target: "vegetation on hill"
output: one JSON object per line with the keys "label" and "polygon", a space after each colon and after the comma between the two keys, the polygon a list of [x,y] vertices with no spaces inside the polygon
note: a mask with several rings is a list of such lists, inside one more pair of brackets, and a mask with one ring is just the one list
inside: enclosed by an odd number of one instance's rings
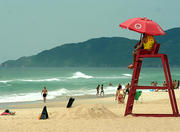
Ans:
{"label": "vegetation on hill", "polygon": [[[22,57],[16,60],[9,60],[1,64],[2,67],[123,67],[129,65],[132,61],[132,53],[134,45],[137,43],[137,40],[131,40],[126,38],[118,37],[104,37],[98,38],[88,40],[88,41],[77,43],[66,44],[56,47],[52,49],[43,51],[35,55],[28,57]],[[161,44],[160,51],[158,52],[168,54],[169,61],[171,66],[180,66],[180,59],[178,59],[180,52],[179,53],[180,45],[180,28],[175,28],[166,31],[166,36],[160,36],[156,37],[157,42]],[[155,66],[159,65],[160,60],[153,60],[149,59],[142,65],[147,66]]]}

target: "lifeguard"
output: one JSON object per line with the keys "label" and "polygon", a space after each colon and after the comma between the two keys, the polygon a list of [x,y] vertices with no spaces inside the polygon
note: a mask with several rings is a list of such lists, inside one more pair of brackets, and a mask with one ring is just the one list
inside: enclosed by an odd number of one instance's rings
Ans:
{"label": "lifeguard", "polygon": [[155,41],[154,37],[151,35],[143,34],[143,35],[142,39],[133,47],[135,48],[133,52],[133,60],[132,64],[128,66],[129,69],[133,69],[134,67],[136,57],[137,53],[138,50],[143,49],[151,52],[153,49],[153,48]]}

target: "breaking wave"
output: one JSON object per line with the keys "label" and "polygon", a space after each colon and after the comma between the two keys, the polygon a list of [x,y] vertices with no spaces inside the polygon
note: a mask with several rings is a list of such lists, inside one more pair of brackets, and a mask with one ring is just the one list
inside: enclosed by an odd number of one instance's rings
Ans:
{"label": "breaking wave", "polygon": [[36,79],[38,80],[34,79],[22,79],[18,81],[31,82],[45,82],[58,81],[62,81],[60,79],[56,78],[50,78],[48,79]]}
{"label": "breaking wave", "polygon": [[87,75],[83,73],[78,71],[79,72],[75,72],[72,77],[69,77],[73,79],[83,78],[88,79],[93,78],[93,76]]}
{"label": "breaking wave", "polygon": [[0,80],[0,83],[5,83],[12,82],[14,80]]}
{"label": "breaking wave", "polygon": [[132,77],[132,75],[130,74],[122,74],[123,76]]}
{"label": "breaking wave", "polygon": [[[43,99],[41,93],[42,92],[35,92],[31,93],[26,93],[12,94],[1,96],[0,97],[0,103],[4,103],[17,102],[21,102],[36,101],[41,100]],[[76,90],[69,90],[65,88],[60,88],[62,89],[51,91],[49,91],[48,94],[47,99],[53,99],[59,96],[77,96],[92,95],[96,95],[96,89],[87,89],[83,88]],[[106,95],[111,94],[115,94],[117,87],[107,86],[109,87],[104,87],[104,90]]]}

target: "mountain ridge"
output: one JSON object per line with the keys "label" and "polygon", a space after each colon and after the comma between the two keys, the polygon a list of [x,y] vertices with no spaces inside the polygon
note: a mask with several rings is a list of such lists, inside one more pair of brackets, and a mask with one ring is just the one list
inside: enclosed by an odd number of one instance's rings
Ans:
{"label": "mountain ridge", "polygon": [[[132,53],[134,45],[139,41],[122,37],[102,37],[100,38],[96,38],[90,39],[86,41],[77,43],[70,43],[57,46],[51,49],[42,51],[35,55],[27,57],[22,57],[16,60],[9,60],[2,63],[0,67],[121,67],[126,66],[132,62]],[[177,58],[180,54],[178,50],[180,47],[180,28],[174,28],[166,31],[166,35],[160,36],[155,37],[157,42],[161,44],[160,51],[158,52],[168,54],[170,65],[175,66],[180,66],[180,62]],[[143,64],[145,66],[156,66],[158,61],[156,59],[154,62],[150,60]],[[176,46],[172,45],[176,43]]]}

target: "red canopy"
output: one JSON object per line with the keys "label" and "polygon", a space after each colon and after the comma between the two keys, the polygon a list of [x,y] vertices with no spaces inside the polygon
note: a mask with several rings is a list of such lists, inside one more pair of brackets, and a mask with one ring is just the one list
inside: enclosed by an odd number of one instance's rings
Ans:
{"label": "red canopy", "polygon": [[121,28],[123,28],[135,31],[140,33],[144,33],[155,36],[161,35],[165,35],[165,33],[161,27],[156,23],[153,21],[146,18],[142,18],[139,17],[135,18],[129,19],[121,24],[120,25]]}

